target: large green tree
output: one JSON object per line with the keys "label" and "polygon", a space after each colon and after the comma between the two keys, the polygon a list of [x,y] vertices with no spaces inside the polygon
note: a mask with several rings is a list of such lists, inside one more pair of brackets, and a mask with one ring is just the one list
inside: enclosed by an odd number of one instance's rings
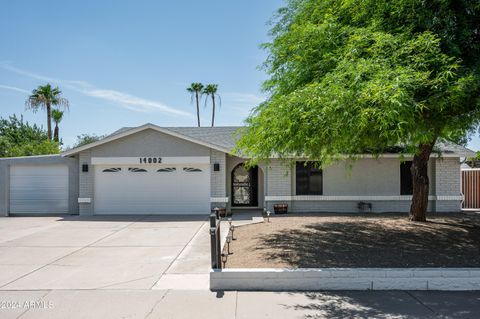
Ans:
{"label": "large green tree", "polygon": [[303,156],[320,161],[324,165],[342,158],[357,158],[357,154],[369,152],[378,155],[397,145],[406,154],[414,154],[411,171],[413,178],[413,197],[410,212],[411,220],[425,221],[429,187],[427,164],[437,141],[444,139],[463,143],[466,137],[478,128],[480,116],[480,5],[478,1],[456,0],[291,0],[279,10],[271,31],[272,41],[264,45],[269,54],[264,66],[270,78],[263,85],[269,96],[268,100],[256,108],[247,121],[247,126],[237,148],[254,162],[274,156],[284,157]]}
{"label": "large green tree", "polygon": [[35,112],[40,109],[44,109],[47,114],[47,131],[48,139],[52,140],[51,118],[52,106],[61,106],[67,108],[69,104],[68,100],[63,97],[61,90],[57,87],[53,87],[49,84],[45,84],[47,85],[37,87],[28,98],[25,104],[28,109],[31,109]]}
{"label": "large green tree", "polygon": [[60,153],[59,144],[48,140],[47,133],[42,128],[24,121],[22,117],[19,119],[14,115],[6,119],[0,118],[0,157],[12,157],[38,155],[53,154]]}

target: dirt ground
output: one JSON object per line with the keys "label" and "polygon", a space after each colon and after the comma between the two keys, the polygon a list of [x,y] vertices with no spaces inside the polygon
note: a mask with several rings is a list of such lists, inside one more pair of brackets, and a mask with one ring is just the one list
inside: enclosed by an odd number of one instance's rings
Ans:
{"label": "dirt ground", "polygon": [[453,214],[435,215],[429,214],[427,223],[409,222],[407,214],[333,215],[304,215],[292,214],[270,218],[270,223],[267,222],[237,227],[234,233],[235,240],[230,243],[230,253],[226,264],[226,268],[307,268],[330,267],[480,267],[480,215]]}

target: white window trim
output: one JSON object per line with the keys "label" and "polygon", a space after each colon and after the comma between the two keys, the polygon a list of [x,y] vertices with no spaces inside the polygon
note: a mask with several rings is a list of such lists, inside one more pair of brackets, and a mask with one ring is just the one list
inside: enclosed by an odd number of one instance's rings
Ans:
{"label": "white window trim", "polygon": [[[321,195],[295,195],[293,196],[265,196],[265,201],[412,201],[412,195],[386,196],[343,196]],[[457,196],[453,196],[439,195],[441,196],[430,195],[429,200],[443,201],[456,200],[464,200],[462,195]]]}

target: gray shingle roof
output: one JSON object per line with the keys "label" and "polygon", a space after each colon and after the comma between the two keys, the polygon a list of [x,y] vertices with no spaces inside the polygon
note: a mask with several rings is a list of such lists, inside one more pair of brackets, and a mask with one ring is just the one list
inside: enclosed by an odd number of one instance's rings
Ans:
{"label": "gray shingle roof", "polygon": [[166,127],[165,129],[184,135],[190,138],[198,140],[224,148],[230,150],[235,147],[235,142],[238,136],[235,132],[242,127],[234,126],[228,126],[224,127]]}
{"label": "gray shingle roof", "polygon": [[463,157],[474,157],[476,156],[476,152],[463,146],[447,141],[444,140],[442,141],[437,142],[436,146],[442,153],[459,154]]}
{"label": "gray shingle roof", "polygon": [[[236,133],[242,126],[226,126],[224,127],[161,127],[164,129],[169,130],[175,133],[183,135],[188,138],[217,146],[223,149],[232,150],[235,146],[235,142],[238,137]],[[444,154],[457,154],[461,157],[471,157],[475,156],[475,152],[463,146],[447,141],[439,141],[436,145],[436,150],[438,150]],[[105,138],[107,138],[136,128],[138,127],[123,127]]]}
{"label": "gray shingle roof", "polygon": [[[202,141],[206,143],[215,145],[229,150],[234,148],[235,144],[235,132],[242,127],[238,126],[221,126],[219,127],[161,127],[163,128],[196,140]],[[137,128],[135,127],[122,127],[120,129],[105,137],[106,138]]]}

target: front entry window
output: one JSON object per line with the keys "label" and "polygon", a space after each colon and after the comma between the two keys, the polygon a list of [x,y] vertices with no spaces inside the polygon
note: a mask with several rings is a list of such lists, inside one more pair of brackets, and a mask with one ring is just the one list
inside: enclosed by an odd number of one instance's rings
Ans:
{"label": "front entry window", "polygon": [[257,206],[258,204],[257,193],[258,195],[258,183],[257,181],[258,171],[257,167],[255,167],[248,169],[242,164],[238,164],[232,172],[232,206]]}

